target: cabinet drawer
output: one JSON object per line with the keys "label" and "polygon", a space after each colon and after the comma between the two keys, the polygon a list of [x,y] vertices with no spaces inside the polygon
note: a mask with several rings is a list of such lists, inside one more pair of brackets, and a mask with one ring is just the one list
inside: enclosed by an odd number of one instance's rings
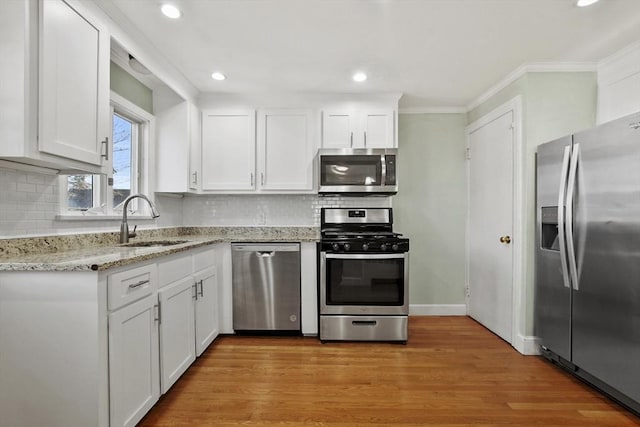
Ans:
{"label": "cabinet drawer", "polygon": [[160,288],[183,278],[191,274],[192,270],[192,264],[191,255],[186,255],[182,254],[175,257],[169,257],[167,260],[163,259],[158,262],[158,286]]}
{"label": "cabinet drawer", "polygon": [[153,293],[157,288],[157,271],[155,263],[111,274],[108,278],[108,309],[111,310],[121,307]]}
{"label": "cabinet drawer", "polygon": [[215,249],[211,248],[197,252],[193,254],[193,273],[208,267],[214,265],[216,260],[215,255]]}

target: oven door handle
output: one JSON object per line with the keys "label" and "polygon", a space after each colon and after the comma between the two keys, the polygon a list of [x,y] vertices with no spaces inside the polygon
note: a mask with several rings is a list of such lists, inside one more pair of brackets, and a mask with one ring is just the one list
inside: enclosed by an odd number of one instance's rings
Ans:
{"label": "oven door handle", "polygon": [[327,253],[326,256],[327,259],[337,259],[358,260],[365,259],[363,260],[378,259],[404,259],[407,253],[387,254],[337,254]]}

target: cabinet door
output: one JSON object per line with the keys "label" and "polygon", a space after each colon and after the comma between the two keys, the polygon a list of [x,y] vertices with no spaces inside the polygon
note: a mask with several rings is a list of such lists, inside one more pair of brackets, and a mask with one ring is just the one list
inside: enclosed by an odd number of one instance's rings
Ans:
{"label": "cabinet door", "polygon": [[190,123],[189,116],[189,103],[185,101],[156,114],[156,142],[157,146],[156,155],[157,162],[156,175],[156,191],[163,192],[187,192],[189,185],[188,181],[189,165],[189,127]]}
{"label": "cabinet door", "polygon": [[354,133],[357,129],[356,116],[353,112],[335,112],[328,111],[323,112],[322,131],[322,148],[354,148]]}
{"label": "cabinet door", "polygon": [[195,292],[193,278],[190,276],[163,288],[158,292],[160,317],[160,353],[161,391],[163,395],[188,368],[195,359],[194,304]]}
{"label": "cabinet door", "polygon": [[258,136],[259,140],[259,181],[261,190],[302,190],[311,191],[313,187],[313,175],[314,143],[312,129],[312,113],[308,110],[269,110],[260,112]]}
{"label": "cabinet door", "polygon": [[61,0],[50,0],[41,2],[41,20],[39,84],[39,118],[40,122],[39,141],[39,151],[96,165],[102,165],[102,153],[109,149],[103,142],[110,136],[109,81],[109,67],[110,39],[105,27],[87,16],[85,12],[80,13],[81,4],[75,2],[73,7]]}
{"label": "cabinet door", "polygon": [[195,319],[196,339],[196,353],[199,357],[217,336],[219,332],[218,305],[218,291],[216,269],[215,267],[211,267],[195,274],[196,290]]}
{"label": "cabinet door", "polygon": [[109,314],[109,368],[110,426],[135,426],[159,398],[159,371],[158,332],[156,316],[157,295],[155,293],[147,297]]}
{"label": "cabinet door", "polygon": [[223,112],[208,111],[203,113],[202,156],[202,190],[255,190],[255,111]]}
{"label": "cabinet door", "polygon": [[391,148],[395,147],[394,114],[393,110],[384,110],[386,111],[368,112],[363,112],[361,117],[362,123],[361,127],[362,131],[363,145],[366,148]]}

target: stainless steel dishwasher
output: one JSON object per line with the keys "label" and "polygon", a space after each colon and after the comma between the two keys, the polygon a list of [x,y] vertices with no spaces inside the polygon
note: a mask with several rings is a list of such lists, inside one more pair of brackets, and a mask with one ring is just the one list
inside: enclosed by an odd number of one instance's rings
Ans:
{"label": "stainless steel dishwasher", "polygon": [[300,245],[296,243],[232,243],[233,328],[237,332],[248,331],[259,332],[276,331],[301,332],[300,311]]}

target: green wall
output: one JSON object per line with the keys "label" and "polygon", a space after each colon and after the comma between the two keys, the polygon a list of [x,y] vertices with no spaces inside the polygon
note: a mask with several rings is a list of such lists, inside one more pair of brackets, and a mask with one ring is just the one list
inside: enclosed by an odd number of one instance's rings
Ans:
{"label": "green wall", "polygon": [[533,72],[525,74],[492,97],[468,113],[468,122],[472,123],[519,94],[523,100],[522,123],[524,165],[523,169],[524,215],[525,232],[524,239],[524,273],[525,277],[524,294],[520,305],[524,311],[522,318],[524,322],[523,332],[527,335],[533,335],[534,329],[533,320],[535,257],[535,154],[538,145],[595,125],[597,93],[596,72]]}
{"label": "green wall", "polygon": [[110,85],[112,90],[151,114],[153,114],[153,91],[144,85],[112,61],[110,64]]}
{"label": "green wall", "polygon": [[464,304],[465,264],[466,180],[466,168],[464,155],[466,142],[465,130],[466,114],[399,114],[399,166],[398,171],[399,193],[393,198],[394,216],[394,229],[410,237],[410,304]]}

